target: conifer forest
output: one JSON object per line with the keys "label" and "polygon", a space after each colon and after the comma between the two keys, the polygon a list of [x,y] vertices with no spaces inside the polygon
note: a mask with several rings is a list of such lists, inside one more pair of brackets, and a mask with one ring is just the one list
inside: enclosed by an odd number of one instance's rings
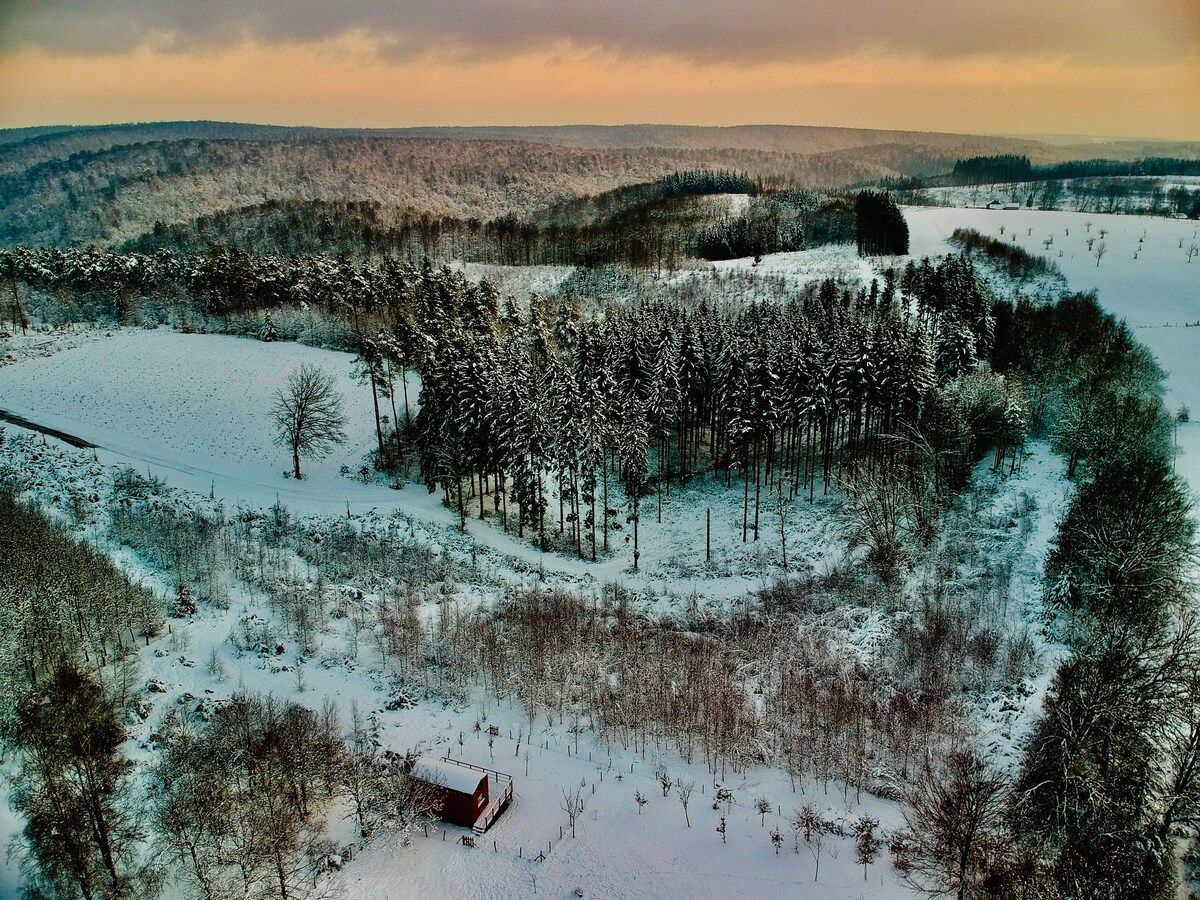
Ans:
{"label": "conifer forest", "polygon": [[[1029,900],[1173,900],[1200,897],[1200,607],[1197,603],[1200,363],[1200,143],[1186,138],[1040,138],[820,126],[498,125],[380,128],[254,125],[198,121],[0,128],[0,838],[0,897],[52,900],[307,900],[522,896]],[[339,11],[213,12],[213,24],[169,1],[88,30],[95,60],[61,43],[93,15],[76,3],[0,17],[0,79],[56,50],[83,67],[125,59],[224,59],[233,78],[242,54],[308,58],[365,66],[380,97],[395,88],[376,72],[464,71],[501,118],[505,66],[536,57],[564,13],[523,20],[529,46],[495,26],[493,55],[472,44],[475,18],[422,9],[394,27],[386,3]],[[748,79],[715,8],[666,33],[639,8],[623,7],[621,67],[651,58]],[[607,60],[609,10],[568,17],[596,50],[561,39],[546,71]],[[346,73],[334,68],[305,101],[318,111]],[[775,44],[749,19],[738,28],[767,60]],[[769,16],[782,42],[804,43],[789,13]],[[411,79],[410,102],[433,102],[444,88]],[[824,21],[831,54],[859,38]],[[583,75],[528,89],[588,90]],[[1042,69],[1003,82],[1017,97]],[[916,77],[891,57],[886,80]],[[291,89],[260,78],[247,92]],[[676,90],[668,67],[654,89]]]}

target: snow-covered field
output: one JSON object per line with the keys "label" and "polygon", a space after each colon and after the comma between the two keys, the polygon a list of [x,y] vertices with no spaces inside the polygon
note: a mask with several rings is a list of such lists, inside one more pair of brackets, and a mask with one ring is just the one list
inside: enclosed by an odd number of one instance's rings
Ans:
{"label": "snow-covered field", "polygon": [[[114,467],[129,466],[164,479],[174,490],[166,502],[264,509],[278,499],[315,530],[341,518],[362,531],[402,526],[414,540],[433,547],[472,578],[452,588],[466,602],[488,601],[510,584],[549,583],[586,591],[619,581],[648,614],[665,613],[691,596],[725,605],[782,573],[772,514],[758,543],[741,543],[741,494],[702,480],[665,498],[661,527],[651,497],[642,506],[643,567],[633,574],[624,531],[613,533],[614,551],[597,563],[539,551],[489,522],[469,521],[467,535],[458,534],[458,516],[418,484],[395,489],[342,476],[341,466],[357,471],[374,442],[370,392],[351,378],[351,356],[292,344],[176,333],[163,328],[47,334],[12,339],[12,364],[0,365],[0,408],[99,445],[95,451],[70,448],[10,425],[0,456],[30,474],[37,498],[52,505],[74,485],[111,480]],[[240,654],[228,639],[245,616],[275,617],[268,601],[244,584],[231,583],[229,610],[208,607],[140,653],[141,676],[165,688],[152,696],[161,711],[185,696],[221,699],[244,685],[317,708],[329,697],[345,712],[352,703],[376,726],[382,746],[400,751],[422,746],[516,775],[516,802],[474,850],[455,843],[460,829],[418,831],[410,848],[378,844],[358,849],[343,873],[343,897],[354,898],[567,896],[580,887],[586,896],[890,898],[910,896],[883,857],[865,870],[855,862],[853,838],[834,835],[817,862],[803,843],[796,853],[786,820],[806,801],[845,825],[864,812],[893,827],[900,821],[898,805],[808,779],[796,794],[782,771],[759,767],[726,778],[734,799],[713,810],[715,781],[701,761],[688,766],[674,749],[608,747],[543,714],[517,754],[525,713],[477,694],[465,700],[426,699],[410,709],[386,709],[397,687],[367,644],[350,652],[345,620],[305,658],[291,641],[281,655]],[[907,209],[915,253],[949,253],[945,237],[962,225],[999,237],[999,228],[1033,252],[1053,233],[1051,252],[1074,289],[1098,288],[1102,304],[1129,319],[1169,372],[1170,401],[1200,407],[1200,329],[1176,326],[1200,319],[1200,261],[1189,264],[1177,241],[1192,239],[1195,223],[1060,213],[947,209]],[[993,626],[1005,634],[1035,620],[1040,607],[1040,571],[1067,494],[1060,461],[1042,445],[1032,445],[1018,475],[1002,479],[980,464],[970,505],[946,515],[946,536],[975,552],[971,566],[1009,565],[1009,597]],[[273,444],[267,412],[273,391],[301,363],[314,363],[336,374],[351,423],[349,441],[323,462],[308,462],[302,483],[284,477],[287,453]],[[984,692],[974,713],[980,745],[1001,769],[1015,765],[1060,650],[1033,634],[1039,670],[1021,683]],[[738,285],[747,271],[778,277],[789,288],[820,278],[869,279],[872,265],[844,247],[704,266]],[[844,549],[833,496],[790,508],[787,545],[793,571],[821,572],[841,561]],[[876,610],[846,610],[846,649],[866,660],[883,630]],[[662,770],[696,783],[687,825],[676,793],[663,798],[656,776]],[[1181,468],[1200,485],[1200,434],[1194,424],[1181,429]],[[110,546],[120,564],[166,594],[173,586],[128,551]],[[582,786],[587,805],[572,837],[561,808],[562,790]],[[142,759],[160,715],[133,726],[131,745]],[[1083,241],[1103,228],[1108,249],[1098,268]],[[713,562],[703,562],[705,508],[712,508]],[[347,845],[354,840],[349,823],[333,815],[331,829]],[[0,868],[0,895],[15,894],[17,874]],[[533,273],[528,284],[551,286],[558,271]],[[785,834],[778,855],[768,837],[773,825]],[[762,820],[753,805],[766,797],[774,809]],[[13,832],[15,820],[0,817],[0,838]],[[639,814],[634,791],[650,800]],[[488,725],[499,731],[489,748]],[[725,841],[715,829],[725,817]]]}
{"label": "snow-covered field", "polygon": [[[145,470],[192,490],[238,498],[247,503],[271,503],[278,494],[285,503],[344,504],[341,487],[353,491],[354,483],[337,477],[340,463],[359,459],[369,451],[373,438],[370,394],[350,378],[353,357],[291,343],[265,343],[215,335],[186,334],[165,330],[128,329],[103,332],[73,348],[65,335],[63,351],[0,368],[0,409],[85,439]],[[269,415],[274,395],[293,370],[304,364],[317,365],[336,375],[351,423],[350,442],[339,455],[302,465],[308,481],[300,484],[281,476],[290,464],[287,451],[273,443]],[[318,483],[324,490],[303,490]]]}
{"label": "snow-covered field", "polygon": [[[765,506],[759,541],[741,542],[742,497],[706,479],[666,490],[660,525],[655,498],[644,500],[641,527],[642,568],[633,574],[627,527],[611,532],[609,554],[595,564],[564,553],[543,552],[492,523],[468,519],[469,538],[458,533],[458,516],[420,484],[408,483],[400,490],[355,478],[375,440],[370,389],[351,379],[352,355],[287,343],[270,343],[222,336],[181,334],[163,328],[32,335],[23,342],[39,348],[13,365],[0,366],[0,410],[97,444],[96,456],[109,466],[129,466],[196,494],[225,500],[230,505],[264,509],[279,501],[295,513],[328,516],[402,513],[421,523],[435,543],[475,549],[496,567],[531,569],[561,577],[569,585],[614,581],[679,596],[695,592],[720,599],[739,595],[780,573],[777,519]],[[272,396],[291,370],[306,362],[336,374],[349,421],[349,441],[323,460],[303,463],[304,481],[284,476],[289,464],[288,452],[274,443],[268,413]],[[787,519],[792,572],[824,569],[845,551],[837,522],[830,517],[833,499],[819,496],[815,504],[793,503]],[[712,510],[712,560],[705,563],[705,507]],[[410,373],[410,396],[415,403],[418,383]]]}
{"label": "snow-covered field", "polygon": [[[164,711],[180,703],[219,700],[246,686],[315,707],[332,698],[347,719],[352,702],[376,725],[382,746],[401,751],[422,745],[517,775],[517,801],[474,851],[454,842],[460,830],[418,832],[410,848],[380,844],[358,849],[343,874],[346,898],[566,896],[579,887],[590,897],[908,897],[883,855],[865,871],[855,862],[852,836],[833,835],[818,862],[802,843],[797,854],[787,821],[803,802],[811,802],[843,827],[865,812],[892,828],[900,822],[898,805],[810,779],[795,792],[781,770],[759,767],[725,777],[733,801],[712,809],[716,781],[701,762],[688,765],[673,748],[607,748],[585,732],[576,743],[565,721],[538,716],[527,776],[515,737],[527,726],[522,712],[476,694],[466,701],[428,699],[409,709],[386,709],[397,688],[366,640],[352,652],[347,620],[318,638],[319,648],[304,657],[290,639],[279,656],[238,652],[229,639],[247,616],[270,622],[278,616],[259,592],[232,581],[228,610],[208,606],[139,653],[140,678],[158,683],[148,719],[131,724],[130,750],[138,760],[150,758],[149,740]],[[2,407],[101,445],[100,450],[77,449],[9,425],[0,455],[32,479],[31,493],[64,515],[71,488],[110,484],[115,469],[130,464],[173,485],[160,501],[195,508],[266,507],[278,496],[314,530],[341,519],[364,531],[399,526],[473,576],[452,589],[466,603],[497,597],[504,584],[546,582],[586,591],[615,580],[627,586],[647,614],[666,613],[692,596],[721,607],[781,573],[772,527],[758,544],[740,542],[740,494],[709,483],[670,492],[658,527],[652,498],[643,506],[644,571],[633,575],[621,532],[614,535],[618,552],[597,564],[535,550],[489,523],[471,522],[469,536],[458,535],[456,516],[418,485],[397,491],[339,476],[340,464],[355,465],[372,442],[369,392],[349,379],[350,356],[310,348],[220,337],[184,335],[161,329],[87,333],[50,339],[38,333],[13,348],[17,362],[0,368]],[[947,532],[1013,564],[1009,625],[1030,619],[1045,548],[1062,505],[1061,463],[1042,448],[1034,448],[1019,475],[1003,480],[980,467],[981,499]],[[281,476],[286,461],[271,441],[264,399],[299,362],[314,362],[337,374],[354,424],[351,442],[299,483]],[[1012,765],[1045,686],[1052,648],[1042,648],[1041,676],[981,696],[982,742],[1000,765]],[[794,505],[788,532],[793,571],[819,571],[838,562],[843,551],[833,498]],[[869,666],[889,626],[877,610],[841,610],[846,650]],[[573,837],[560,837],[562,789],[583,784],[587,805]],[[122,566],[166,596],[175,586],[126,548],[107,546]],[[663,769],[697,784],[687,827],[676,794],[663,798],[655,774]],[[702,563],[705,506],[713,508],[714,564]],[[1029,535],[1006,525],[1026,507],[1026,497],[1036,497]],[[353,841],[350,825],[335,814],[330,827],[346,845]],[[19,877],[12,867],[0,873],[0,887],[12,894]],[[764,822],[753,806],[760,796],[773,805]],[[772,826],[785,834],[779,854],[768,839]],[[474,725],[499,729],[492,748]],[[724,843],[715,828],[722,815],[727,823]],[[634,791],[650,799],[639,815]],[[9,835],[17,823],[6,818],[0,824]],[[546,861],[529,860],[549,845]]]}
{"label": "snow-covered field", "polygon": [[[1178,428],[1178,470],[1198,492],[1200,487],[1200,255],[1188,262],[1187,247],[1200,243],[1200,225],[1195,221],[1160,218],[1026,210],[998,211],[979,209],[906,207],[905,212],[911,234],[911,251],[914,256],[943,254],[955,250],[946,240],[956,227],[968,227],[995,238],[1012,241],[1029,252],[1042,255],[1059,265],[1072,291],[1096,290],[1102,307],[1128,322],[1139,340],[1152,351],[1166,375],[1167,407],[1173,411],[1186,404],[1192,412],[1192,421]],[[1095,249],[1102,240],[1107,249],[1098,261]],[[1091,253],[1087,247],[1087,239],[1095,239]],[[1053,236],[1053,242],[1047,250],[1043,242]]]}
{"label": "snow-covered field", "polygon": [[[1108,184],[1123,185],[1134,192],[1131,196],[1118,196],[1113,201],[1119,211],[1123,208],[1136,212],[1150,208],[1151,200],[1142,187],[1149,181],[1156,181],[1164,194],[1177,186],[1193,191],[1200,183],[1200,176],[1173,175],[1153,178],[1141,176],[1117,176],[1059,180],[1060,190],[1057,201],[1058,209],[1072,211],[1081,207],[1085,209],[1106,209],[1109,202],[1107,188]],[[1019,202],[1023,208],[1031,196],[1034,207],[1039,204],[1047,186],[1046,181],[1008,183],[925,188],[922,192],[938,204],[947,207],[981,207],[993,200],[1004,202]]]}
{"label": "snow-covered field", "polygon": [[[810,802],[843,829],[865,812],[891,828],[899,824],[898,805],[810,778],[793,787],[782,771],[761,767],[715,779],[701,762],[687,764],[673,748],[604,746],[587,732],[575,738],[567,721],[539,713],[529,742],[525,713],[476,691],[468,700],[427,699],[408,709],[386,708],[400,686],[384,671],[368,641],[351,640],[351,619],[317,638],[317,648],[303,656],[296,642],[280,631],[284,653],[239,652],[229,639],[248,618],[270,623],[278,616],[261,594],[233,581],[228,610],[204,605],[190,622],[175,620],[173,633],[159,638],[139,653],[140,679],[156,685],[148,718],[132,721],[129,745],[134,759],[151,759],[150,739],[166,709],[215,703],[246,687],[317,708],[332,699],[346,722],[354,705],[375,729],[382,747],[399,751],[422,747],[516,775],[516,801],[474,850],[454,842],[466,832],[456,827],[417,832],[409,848],[383,843],[358,848],[343,873],[345,898],[568,896],[578,887],[588,896],[885,898],[909,896],[882,856],[864,871],[856,862],[852,837],[834,834],[817,862],[803,843],[797,852],[787,821],[801,804]],[[1038,609],[1040,568],[1065,496],[1060,459],[1034,445],[1016,476],[1001,478],[980,464],[978,493],[947,519],[947,539],[967,541],[984,560],[1009,561],[1012,603],[1001,614],[1014,622],[1029,621]],[[1041,673],[1013,690],[998,689],[980,698],[981,745],[1000,768],[1014,764],[1053,667],[1054,648],[1041,646]],[[9,459],[21,459],[43,501],[66,494],[72,484],[103,485],[112,472],[90,454],[15,428],[2,446]],[[862,621],[847,632],[846,650],[871,667],[883,631],[877,614],[846,608],[841,617]],[[123,547],[108,547],[122,566],[161,593],[170,595],[174,585]],[[673,778],[696,782],[687,825],[676,792],[663,798],[656,775],[665,768]],[[582,785],[587,806],[572,838],[560,806],[563,790]],[[186,492],[167,492],[160,501],[212,509],[222,502]],[[333,812],[330,831],[347,846],[355,842],[351,822]],[[466,601],[486,588],[487,578],[453,589]],[[0,887],[15,891],[17,873],[12,867],[0,872]],[[717,784],[732,791],[732,801],[712,809]],[[377,519],[356,512],[353,525],[363,529],[382,526]],[[753,809],[758,798],[769,799],[773,810],[763,818]],[[777,826],[785,837],[777,855],[768,835]],[[465,572],[466,547],[447,547]],[[1029,530],[1008,524],[1023,510]],[[650,800],[640,814],[633,797],[636,791]],[[320,527],[320,517],[309,516],[305,527]],[[9,835],[17,823],[10,819],[0,823]],[[725,817],[725,842],[715,829]],[[499,731],[489,747],[488,726]],[[438,538],[417,528],[422,541]]]}

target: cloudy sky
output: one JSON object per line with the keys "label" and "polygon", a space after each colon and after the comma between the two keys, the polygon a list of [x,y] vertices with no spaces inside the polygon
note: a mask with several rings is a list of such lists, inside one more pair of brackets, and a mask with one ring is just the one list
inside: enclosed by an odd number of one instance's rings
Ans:
{"label": "cloudy sky", "polygon": [[0,0],[0,126],[203,118],[287,124],[367,126],[658,122],[703,124],[788,123],[1020,134],[1079,134],[1200,139],[1200,2],[1196,0],[577,0]]}

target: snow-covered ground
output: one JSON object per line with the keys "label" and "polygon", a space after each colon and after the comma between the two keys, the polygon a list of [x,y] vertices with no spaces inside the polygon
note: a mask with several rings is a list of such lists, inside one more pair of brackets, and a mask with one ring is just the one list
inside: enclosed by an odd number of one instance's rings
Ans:
{"label": "snow-covered ground", "polygon": [[[610,533],[610,552],[595,564],[566,553],[541,552],[529,541],[504,532],[496,522],[468,518],[469,538],[459,534],[457,514],[419,484],[408,483],[400,490],[339,474],[343,465],[356,474],[375,441],[370,390],[351,378],[353,356],[291,343],[269,343],[225,336],[181,334],[162,328],[112,330],[81,335],[32,333],[11,343],[18,363],[0,367],[0,410],[96,444],[96,457],[109,466],[130,466],[188,491],[225,500],[229,505],[265,509],[279,500],[294,513],[329,517],[351,513],[385,519],[395,511],[419,522],[437,543],[476,550],[497,567],[533,570],[559,577],[570,586],[620,581],[630,587],[679,596],[695,592],[718,598],[738,596],[782,572],[774,506],[764,500],[759,541],[741,541],[742,497],[709,479],[696,479],[687,488],[671,487],[665,492],[661,525],[654,496],[643,501],[640,533],[642,562],[639,573],[632,573],[628,526]],[[284,476],[289,465],[288,452],[274,443],[268,414],[272,396],[291,370],[306,362],[336,374],[349,421],[349,441],[324,460],[303,463],[304,481]],[[821,571],[845,552],[837,523],[830,514],[835,500],[819,496],[815,504],[791,503],[787,524],[791,572]],[[705,562],[705,509],[711,509],[712,561]],[[410,397],[415,404],[418,382],[410,373]]]}
{"label": "snow-covered ground", "polygon": [[[469,521],[467,535],[459,534],[457,515],[417,484],[397,490],[340,475],[342,465],[355,472],[374,442],[370,390],[350,378],[351,356],[298,345],[132,329],[31,335],[10,341],[11,364],[0,366],[0,408],[98,444],[97,450],[71,448],[10,425],[0,456],[32,478],[34,497],[65,514],[67,492],[84,484],[111,482],[114,468],[124,466],[165,479],[173,489],[167,503],[264,509],[279,499],[316,531],[339,519],[365,531],[400,527],[473,576],[453,590],[469,603],[495,599],[508,584],[551,583],[587,592],[613,581],[628,587],[645,613],[667,613],[690,597],[722,605],[782,574],[774,514],[765,506],[761,541],[741,543],[741,493],[702,479],[665,497],[660,526],[653,496],[642,505],[643,570],[632,574],[625,530],[612,534],[614,552],[596,563],[539,551],[489,522]],[[865,871],[855,862],[852,837],[833,836],[817,863],[803,843],[795,853],[786,820],[807,800],[842,824],[865,812],[894,827],[900,819],[898,805],[809,780],[796,794],[784,773],[763,767],[727,777],[734,801],[712,809],[715,781],[702,763],[689,765],[672,749],[630,751],[569,734],[567,723],[538,716],[529,760],[515,754],[526,716],[477,693],[467,700],[426,699],[411,709],[386,709],[397,688],[367,641],[351,652],[347,620],[319,638],[320,648],[303,659],[293,641],[280,656],[238,652],[228,639],[246,617],[278,618],[260,592],[234,581],[227,611],[209,606],[140,653],[141,677],[161,683],[149,718],[133,725],[131,744],[141,759],[166,707],[223,698],[244,685],[318,708],[332,698],[347,717],[351,702],[375,723],[383,746],[402,751],[421,745],[516,775],[516,802],[474,851],[454,842],[459,830],[419,832],[410,848],[377,845],[358,850],[344,872],[346,898],[567,896],[578,887],[589,897],[643,896],[880,898],[909,896],[883,856]],[[979,491],[947,516],[946,538],[969,548],[958,583],[971,592],[1006,564],[1009,591],[995,613],[997,631],[1008,635],[1037,616],[1041,565],[1066,497],[1060,462],[1043,446],[1031,446],[1018,475],[1001,478],[982,463],[975,473]],[[314,363],[337,375],[350,419],[350,442],[321,463],[307,463],[304,482],[285,478],[286,453],[273,444],[267,412],[271,394],[300,363]],[[976,713],[980,743],[1003,768],[1012,766],[1042,698],[1058,650],[1033,635],[1032,649],[1040,664],[1030,677],[983,692]],[[872,277],[872,265],[844,247],[712,265],[735,285],[749,272],[776,276],[790,289],[825,276],[856,280]],[[822,498],[794,504],[789,511],[788,552],[793,571],[821,572],[843,558],[836,497]],[[892,634],[880,609],[845,609],[845,648],[870,665],[872,648]],[[696,783],[688,828],[675,793],[663,798],[655,775],[661,768]],[[560,837],[562,789],[582,785],[587,806],[572,836]],[[121,565],[165,594],[173,585],[124,548],[107,547]],[[958,223],[912,220],[915,242],[946,253],[943,237]],[[703,562],[705,508],[712,508],[713,562]],[[15,869],[0,870],[0,894],[15,893]],[[334,816],[333,831],[350,844],[350,825]],[[752,805],[761,796],[773,804],[763,823]],[[786,836],[778,855],[768,837],[773,825]],[[491,748],[475,723],[500,731]],[[15,821],[0,818],[0,838],[13,832]],[[721,815],[726,819],[725,842],[715,830]],[[650,800],[639,815],[634,791]]]}
{"label": "snow-covered ground", "polygon": [[480,263],[456,261],[450,264],[451,268],[463,272],[466,277],[474,281],[485,279],[494,285],[502,296],[514,296],[525,303],[535,293],[550,295],[555,294],[564,280],[576,269],[572,266],[541,265],[537,266],[507,266]]}
{"label": "snow-covered ground", "polygon": [[[1058,180],[1060,191],[1056,202],[1060,210],[1074,211],[1081,206],[1085,209],[1106,209],[1109,202],[1107,184],[1125,186],[1130,195],[1117,197],[1113,200],[1118,210],[1126,206],[1129,211],[1138,212],[1149,209],[1152,200],[1141,188],[1149,181],[1156,181],[1164,195],[1173,188],[1180,187],[1194,191],[1200,184],[1200,176],[1175,175],[1151,178],[1143,176],[1121,176]],[[922,193],[939,205],[950,207],[981,207],[993,200],[1020,203],[1023,208],[1031,196],[1034,207],[1040,203],[1047,185],[1047,181],[1033,181],[978,185],[971,185],[925,188]]]}
{"label": "snow-covered ground", "polygon": [[740,301],[763,300],[765,291],[775,288],[791,292],[813,283],[830,279],[849,285],[868,284],[878,273],[878,268],[871,259],[859,257],[852,245],[829,245],[807,250],[765,255],[757,264],[752,257],[712,262],[695,262],[666,279],[669,284],[680,285],[694,279],[720,283],[720,297]]}
{"label": "snow-covered ground", "polygon": [[[351,379],[352,356],[290,343],[268,343],[214,335],[186,334],[167,330],[126,329],[95,333],[92,340],[73,342],[65,332],[61,351],[0,368],[0,409],[83,438],[144,470],[147,466],[179,487],[241,498],[244,502],[270,504],[278,493],[285,503],[306,502],[330,509],[344,503],[341,488],[353,489],[353,482],[337,477],[343,460],[358,460],[371,449],[373,416],[370,393]],[[273,443],[269,415],[275,392],[283,386],[290,372],[304,364],[318,365],[335,375],[352,426],[345,452],[321,461],[304,461],[302,468],[308,480],[300,483],[281,477],[290,464],[287,451]]]}
{"label": "snow-covered ground", "polygon": [[[1187,248],[1200,242],[1200,223],[1187,220],[1067,212],[906,207],[913,256],[944,254],[955,250],[946,240],[956,227],[969,227],[994,238],[1006,240],[1058,264],[1073,291],[1097,290],[1100,305],[1128,323],[1166,371],[1167,407],[1173,411],[1186,404],[1192,412],[1192,421],[1178,428],[1178,471],[1188,479],[1194,490],[1200,491],[1200,255],[1188,262]],[[1097,260],[1094,250],[1103,241],[1106,253]],[[1047,250],[1043,241],[1052,237],[1054,241]],[[1094,239],[1092,252],[1087,248],[1087,239]]]}
{"label": "snow-covered ground", "polygon": [[[173,620],[173,631],[139,651],[140,677],[156,689],[143,695],[153,705],[145,720],[131,720],[130,750],[137,760],[152,759],[152,737],[166,710],[211,705],[246,687],[317,708],[332,699],[347,725],[352,705],[376,728],[382,747],[402,751],[421,747],[515,775],[517,801],[473,851],[455,842],[465,831],[453,828],[417,832],[410,848],[384,843],[357,848],[344,874],[346,898],[567,896],[578,886],[588,896],[885,898],[910,896],[890,869],[885,853],[865,871],[856,862],[852,837],[834,834],[821,855],[820,870],[807,847],[796,848],[786,820],[808,801],[847,831],[853,818],[868,813],[890,828],[899,824],[898,805],[811,779],[801,782],[796,793],[782,771],[761,767],[715,779],[700,761],[689,765],[669,747],[639,749],[604,745],[586,731],[576,740],[567,721],[538,714],[531,744],[524,712],[476,691],[466,700],[441,700],[436,693],[407,709],[386,708],[399,686],[383,669],[370,640],[351,640],[351,618],[318,635],[315,648],[305,655],[278,623],[278,616],[260,592],[232,580],[228,610],[204,605],[190,621]],[[976,470],[977,491],[948,512],[945,540],[966,544],[970,555],[957,581],[973,595],[977,579],[1008,565],[1010,589],[992,624],[1002,633],[1036,614],[1041,565],[1065,496],[1061,461],[1041,445],[1031,446],[1017,475],[1002,477],[983,462]],[[111,468],[88,452],[14,428],[0,449],[32,479],[32,494],[53,506],[75,486],[89,485],[105,491]],[[1014,685],[997,685],[979,698],[980,744],[1001,768],[1013,765],[1051,673],[1055,648],[1037,643],[1041,671]],[[846,648],[869,667],[889,631],[878,611],[846,609]],[[249,619],[268,624],[285,647],[282,653],[239,652],[229,639]],[[169,595],[174,585],[125,548],[107,546],[120,565],[154,589]],[[696,784],[687,826],[676,792],[663,798],[656,776],[661,769]],[[587,806],[571,838],[561,809],[562,791],[582,785]],[[168,489],[156,502],[213,510],[222,501]],[[354,844],[351,823],[334,810],[330,830],[341,842]],[[487,577],[453,589],[463,599],[489,591]],[[733,801],[712,809],[717,783],[732,791]],[[356,512],[354,528],[381,528],[380,520]],[[773,810],[762,820],[753,807],[758,798],[769,799]],[[785,837],[777,855],[768,835],[777,826]],[[466,572],[466,551],[462,545],[448,548]],[[0,871],[0,885],[16,886],[16,871]],[[416,538],[427,543],[439,535],[417,528]],[[304,528],[322,528],[322,517],[308,516]],[[727,822],[724,843],[715,829],[722,815]],[[650,800],[639,815],[635,790]],[[437,602],[429,602],[422,614],[437,615]],[[487,726],[499,731],[489,748]],[[106,547],[101,530],[88,533]]]}
{"label": "snow-covered ground", "polygon": [[[863,873],[849,836],[832,836],[819,865],[803,843],[796,854],[787,821],[800,804],[811,801],[842,825],[866,812],[892,828],[900,822],[898,805],[809,780],[795,793],[782,771],[760,767],[726,777],[734,801],[712,809],[715,781],[702,763],[688,764],[667,746],[643,753],[600,744],[585,732],[576,745],[566,723],[539,715],[527,772],[515,738],[527,726],[523,712],[477,694],[465,701],[425,699],[412,709],[386,709],[397,688],[368,641],[351,643],[346,619],[318,639],[319,648],[304,657],[287,637],[282,655],[239,652],[228,639],[248,616],[283,627],[262,593],[234,581],[227,611],[209,606],[139,653],[140,678],[158,683],[147,720],[130,724],[134,757],[150,759],[150,740],[166,709],[218,700],[245,686],[316,707],[332,698],[347,720],[351,703],[377,725],[380,741],[389,749],[432,748],[516,775],[518,800],[474,851],[454,842],[461,830],[419,832],[408,849],[380,844],[358,849],[344,872],[345,896],[354,898],[567,896],[578,886],[595,898],[639,896],[882,898],[908,896],[883,855]],[[278,497],[311,529],[329,529],[338,518],[362,530],[401,529],[473,574],[452,589],[466,603],[494,600],[506,584],[551,583],[586,591],[613,580],[628,586],[646,614],[667,614],[691,597],[720,606],[780,575],[774,526],[764,524],[761,542],[741,543],[741,493],[707,481],[669,492],[659,527],[653,497],[643,504],[644,570],[631,574],[623,531],[613,535],[617,552],[597,564],[536,550],[490,523],[471,522],[466,537],[457,533],[457,516],[416,484],[399,491],[339,476],[340,464],[355,466],[373,442],[369,391],[349,378],[350,356],[293,345],[141,329],[15,339],[9,349],[17,361],[0,369],[0,407],[102,445],[94,450],[73,448],[10,425],[0,456],[32,480],[29,493],[67,518],[67,495],[81,487],[110,485],[115,468],[129,465],[169,482],[160,502],[195,508],[267,507]],[[1045,547],[1062,506],[1061,463],[1042,447],[1033,447],[1019,474],[1007,479],[978,468],[981,493],[948,522],[947,537],[980,549],[961,574],[966,585],[986,576],[993,559],[1011,558],[1011,590],[996,625],[1002,631],[1031,618]],[[292,367],[313,362],[337,374],[352,421],[352,441],[298,483],[282,476],[286,455],[271,443],[265,400]],[[997,685],[980,697],[981,741],[1001,765],[1012,765],[1045,686],[1054,650],[1039,644],[1040,672],[1014,685]],[[834,496],[792,506],[788,543],[793,571],[821,571],[841,560]],[[843,609],[846,649],[868,666],[896,622],[878,609]],[[87,534],[107,548],[124,568],[165,595],[174,585],[125,548],[107,545],[102,528],[90,527]],[[663,798],[655,776],[661,767],[696,784],[688,828],[675,793]],[[587,806],[572,837],[560,837],[562,790],[583,784]],[[705,506],[713,509],[714,563],[702,563]],[[331,827],[342,842],[352,843],[349,823],[334,816]],[[477,721],[500,730],[492,748],[474,726]],[[0,889],[15,890],[17,872],[0,870]],[[761,822],[753,804],[766,797],[775,809]],[[768,838],[774,825],[785,835],[779,855]],[[1025,512],[1028,532],[1008,524]],[[634,791],[650,800],[639,816]],[[549,844],[546,861],[530,861]],[[725,842],[715,829],[725,816]],[[6,835],[17,823],[0,819]]]}

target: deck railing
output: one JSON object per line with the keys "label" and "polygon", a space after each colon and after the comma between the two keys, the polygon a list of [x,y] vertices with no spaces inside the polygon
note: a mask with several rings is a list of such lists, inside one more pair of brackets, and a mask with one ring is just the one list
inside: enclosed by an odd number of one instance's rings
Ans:
{"label": "deck railing", "polygon": [[504,787],[503,791],[499,797],[492,798],[488,806],[474,824],[473,829],[476,834],[482,834],[486,831],[511,800],[513,795],[513,786],[511,776]]}
{"label": "deck railing", "polygon": [[447,756],[442,760],[454,765],[490,774],[498,782],[503,781],[512,782],[512,776],[495,770],[473,764]]}
{"label": "deck railing", "polygon": [[513,795],[513,776],[485,767],[475,765],[464,761],[450,758],[447,754],[443,761],[454,765],[488,774],[497,787],[503,784],[503,789],[497,797],[492,797],[488,805],[476,820],[472,828],[477,835],[485,832],[507,805],[511,802]]}

